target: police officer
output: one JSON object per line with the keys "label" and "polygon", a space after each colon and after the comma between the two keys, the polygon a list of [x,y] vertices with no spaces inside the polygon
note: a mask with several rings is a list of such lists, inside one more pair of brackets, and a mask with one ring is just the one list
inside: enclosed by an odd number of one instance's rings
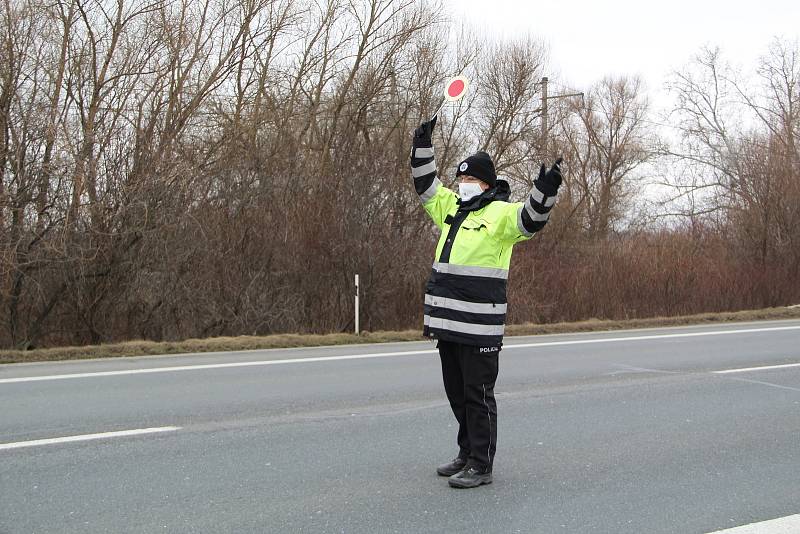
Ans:
{"label": "police officer", "polygon": [[458,164],[456,175],[460,180],[458,194],[443,186],[437,175],[432,136],[435,118],[422,124],[414,132],[411,165],[415,188],[426,211],[441,232],[431,274],[426,286],[424,306],[424,335],[438,340],[445,391],[459,426],[457,440],[459,451],[455,459],[436,468],[439,475],[448,476],[450,487],[469,488],[492,483],[492,468],[496,446],[497,413],[494,392],[507,308],[506,287],[513,244],[529,239],[546,224],[562,180],[558,160],[548,172],[543,165],[525,202],[509,203],[510,188],[507,182],[497,178],[493,161],[487,153],[478,151]]}

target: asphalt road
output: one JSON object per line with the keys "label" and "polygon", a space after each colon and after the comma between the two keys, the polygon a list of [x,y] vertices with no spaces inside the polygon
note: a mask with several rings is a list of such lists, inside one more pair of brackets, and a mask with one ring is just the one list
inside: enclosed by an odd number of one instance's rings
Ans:
{"label": "asphalt road", "polygon": [[[428,342],[0,366],[0,533],[303,532],[383,533],[436,532],[705,533],[800,513],[800,365],[800,328],[800,320],[586,334],[508,338],[501,354],[498,384],[498,444],[493,485],[457,491],[435,474],[435,466],[455,455],[455,423],[444,396],[437,354]],[[160,432],[83,441],[31,443],[40,440],[149,428]],[[718,373],[767,365],[774,368]]]}

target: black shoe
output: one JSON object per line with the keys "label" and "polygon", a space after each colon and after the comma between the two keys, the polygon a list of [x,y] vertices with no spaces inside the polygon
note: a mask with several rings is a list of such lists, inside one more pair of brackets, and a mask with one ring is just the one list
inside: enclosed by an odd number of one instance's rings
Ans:
{"label": "black shoe", "polygon": [[441,476],[445,476],[449,477],[458,473],[464,469],[466,465],[467,461],[465,458],[458,457],[448,463],[440,465],[437,469],[437,474]]}
{"label": "black shoe", "polygon": [[472,465],[467,467],[466,467],[461,471],[451,476],[448,481],[450,486],[456,488],[473,488],[485,484],[492,484],[492,474],[491,470],[483,469]]}

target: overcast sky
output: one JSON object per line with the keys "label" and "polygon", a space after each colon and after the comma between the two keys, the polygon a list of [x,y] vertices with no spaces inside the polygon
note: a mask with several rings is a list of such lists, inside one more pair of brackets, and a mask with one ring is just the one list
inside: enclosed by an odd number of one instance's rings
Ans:
{"label": "overcast sky", "polygon": [[582,89],[606,75],[639,74],[645,81],[655,104],[664,104],[662,87],[668,73],[684,64],[704,44],[719,45],[729,60],[750,70],[758,57],[763,54],[774,36],[782,36],[794,40],[800,35],[800,1],[682,0],[651,2],[636,0],[583,0],[568,2],[542,2],[511,0],[445,0],[445,4],[456,20],[463,20],[498,37],[530,34],[544,39],[549,44],[552,64],[560,70],[561,78]]}

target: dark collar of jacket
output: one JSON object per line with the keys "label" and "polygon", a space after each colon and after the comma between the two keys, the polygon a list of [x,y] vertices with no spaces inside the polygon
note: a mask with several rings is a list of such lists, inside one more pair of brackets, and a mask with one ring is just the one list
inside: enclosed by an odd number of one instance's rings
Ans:
{"label": "dark collar of jacket", "polygon": [[464,204],[459,198],[458,202],[459,206],[458,211],[476,211],[482,208],[488,204],[496,200],[503,201],[508,201],[511,192],[509,184],[504,180],[498,179],[495,186],[485,191],[480,195],[470,199]]}

